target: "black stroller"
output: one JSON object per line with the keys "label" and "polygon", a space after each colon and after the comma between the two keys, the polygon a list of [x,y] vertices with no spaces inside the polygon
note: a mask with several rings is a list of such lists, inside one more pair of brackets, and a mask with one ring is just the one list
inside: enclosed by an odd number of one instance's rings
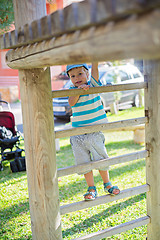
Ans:
{"label": "black stroller", "polygon": [[[15,119],[13,113],[9,111],[2,111],[4,110],[0,111],[0,152],[1,156],[0,165],[0,169],[2,172],[3,168],[2,162],[8,160],[14,159],[14,161],[10,162],[10,166],[13,173],[14,172],[22,171],[26,170],[25,161],[25,157],[22,157],[22,151],[24,151],[24,150],[19,148],[20,140],[19,141],[20,135],[16,129],[15,123]],[[0,100],[0,104],[4,103],[8,105],[9,106],[8,102]],[[13,150],[14,147],[14,152]]]}

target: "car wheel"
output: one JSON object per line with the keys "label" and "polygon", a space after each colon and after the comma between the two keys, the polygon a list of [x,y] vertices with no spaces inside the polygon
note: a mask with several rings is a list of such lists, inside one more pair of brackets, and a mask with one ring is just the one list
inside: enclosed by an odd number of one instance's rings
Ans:
{"label": "car wheel", "polygon": [[140,103],[139,94],[136,94],[134,99],[133,106],[138,107],[139,107]]}
{"label": "car wheel", "polygon": [[142,95],[142,99],[140,103],[140,99],[139,94],[136,94],[134,99],[133,106],[137,107],[141,107],[141,105],[144,106],[144,98]]}

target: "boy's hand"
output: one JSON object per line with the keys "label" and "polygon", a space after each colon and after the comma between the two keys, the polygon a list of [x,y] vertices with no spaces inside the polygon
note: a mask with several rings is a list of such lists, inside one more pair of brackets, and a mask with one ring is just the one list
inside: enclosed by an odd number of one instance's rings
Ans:
{"label": "boy's hand", "polygon": [[89,85],[85,84],[80,85],[78,88],[81,88],[86,91],[89,89]]}
{"label": "boy's hand", "polygon": [[[75,96],[70,96],[68,100],[70,106],[74,106],[77,102],[79,98],[79,95]],[[85,84],[83,84],[78,87],[80,90],[80,88],[86,91],[89,89],[89,85]]]}

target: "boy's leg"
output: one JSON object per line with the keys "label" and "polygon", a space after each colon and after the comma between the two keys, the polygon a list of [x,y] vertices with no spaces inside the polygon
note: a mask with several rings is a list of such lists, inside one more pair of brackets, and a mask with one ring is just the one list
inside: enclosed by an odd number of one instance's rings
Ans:
{"label": "boy's leg", "polygon": [[91,171],[85,174],[84,175],[85,179],[87,183],[88,187],[93,186],[94,186],[94,182],[93,171]]}
{"label": "boy's leg", "polygon": [[[84,175],[85,179],[87,183],[88,187],[94,186],[94,181],[93,172],[91,171],[85,174]],[[92,199],[92,195],[89,194],[84,197],[86,199]],[[89,190],[92,192],[95,192],[95,190],[93,189]]]}
{"label": "boy's leg", "polygon": [[[74,136],[70,137],[70,140],[73,152],[75,159],[77,165],[90,162],[91,161],[91,157],[90,152],[86,146],[86,141],[88,144],[88,139],[87,135],[77,135],[79,136]],[[85,173],[85,171],[82,173],[82,172],[78,174],[83,174],[84,174],[88,187],[94,187],[96,189],[94,186],[94,183],[93,172],[91,171],[87,173]],[[87,200],[90,199],[88,200],[94,199],[93,195],[91,194],[87,194],[83,197]],[[95,192],[95,190],[90,188],[89,191],[90,192]]]}
{"label": "boy's leg", "polygon": [[108,183],[109,181],[109,172],[106,170],[107,171],[99,170],[99,172],[104,183]]}
{"label": "boy's leg", "polygon": [[[109,181],[109,173],[110,172],[106,171],[99,170],[99,172],[102,178],[103,182],[104,183],[108,183]],[[114,189],[113,192],[114,196],[115,195],[119,194],[120,190],[118,189]],[[113,186],[111,185],[109,185],[108,184],[107,189],[109,189]]]}

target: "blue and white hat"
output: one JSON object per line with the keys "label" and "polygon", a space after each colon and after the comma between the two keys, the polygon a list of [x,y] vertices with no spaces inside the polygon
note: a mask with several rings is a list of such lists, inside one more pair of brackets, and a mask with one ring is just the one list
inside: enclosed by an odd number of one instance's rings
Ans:
{"label": "blue and white hat", "polygon": [[89,69],[86,63],[84,63],[82,64],[68,65],[67,66],[66,71],[68,75],[68,72],[72,69],[79,67],[83,67],[87,69],[88,71]]}

